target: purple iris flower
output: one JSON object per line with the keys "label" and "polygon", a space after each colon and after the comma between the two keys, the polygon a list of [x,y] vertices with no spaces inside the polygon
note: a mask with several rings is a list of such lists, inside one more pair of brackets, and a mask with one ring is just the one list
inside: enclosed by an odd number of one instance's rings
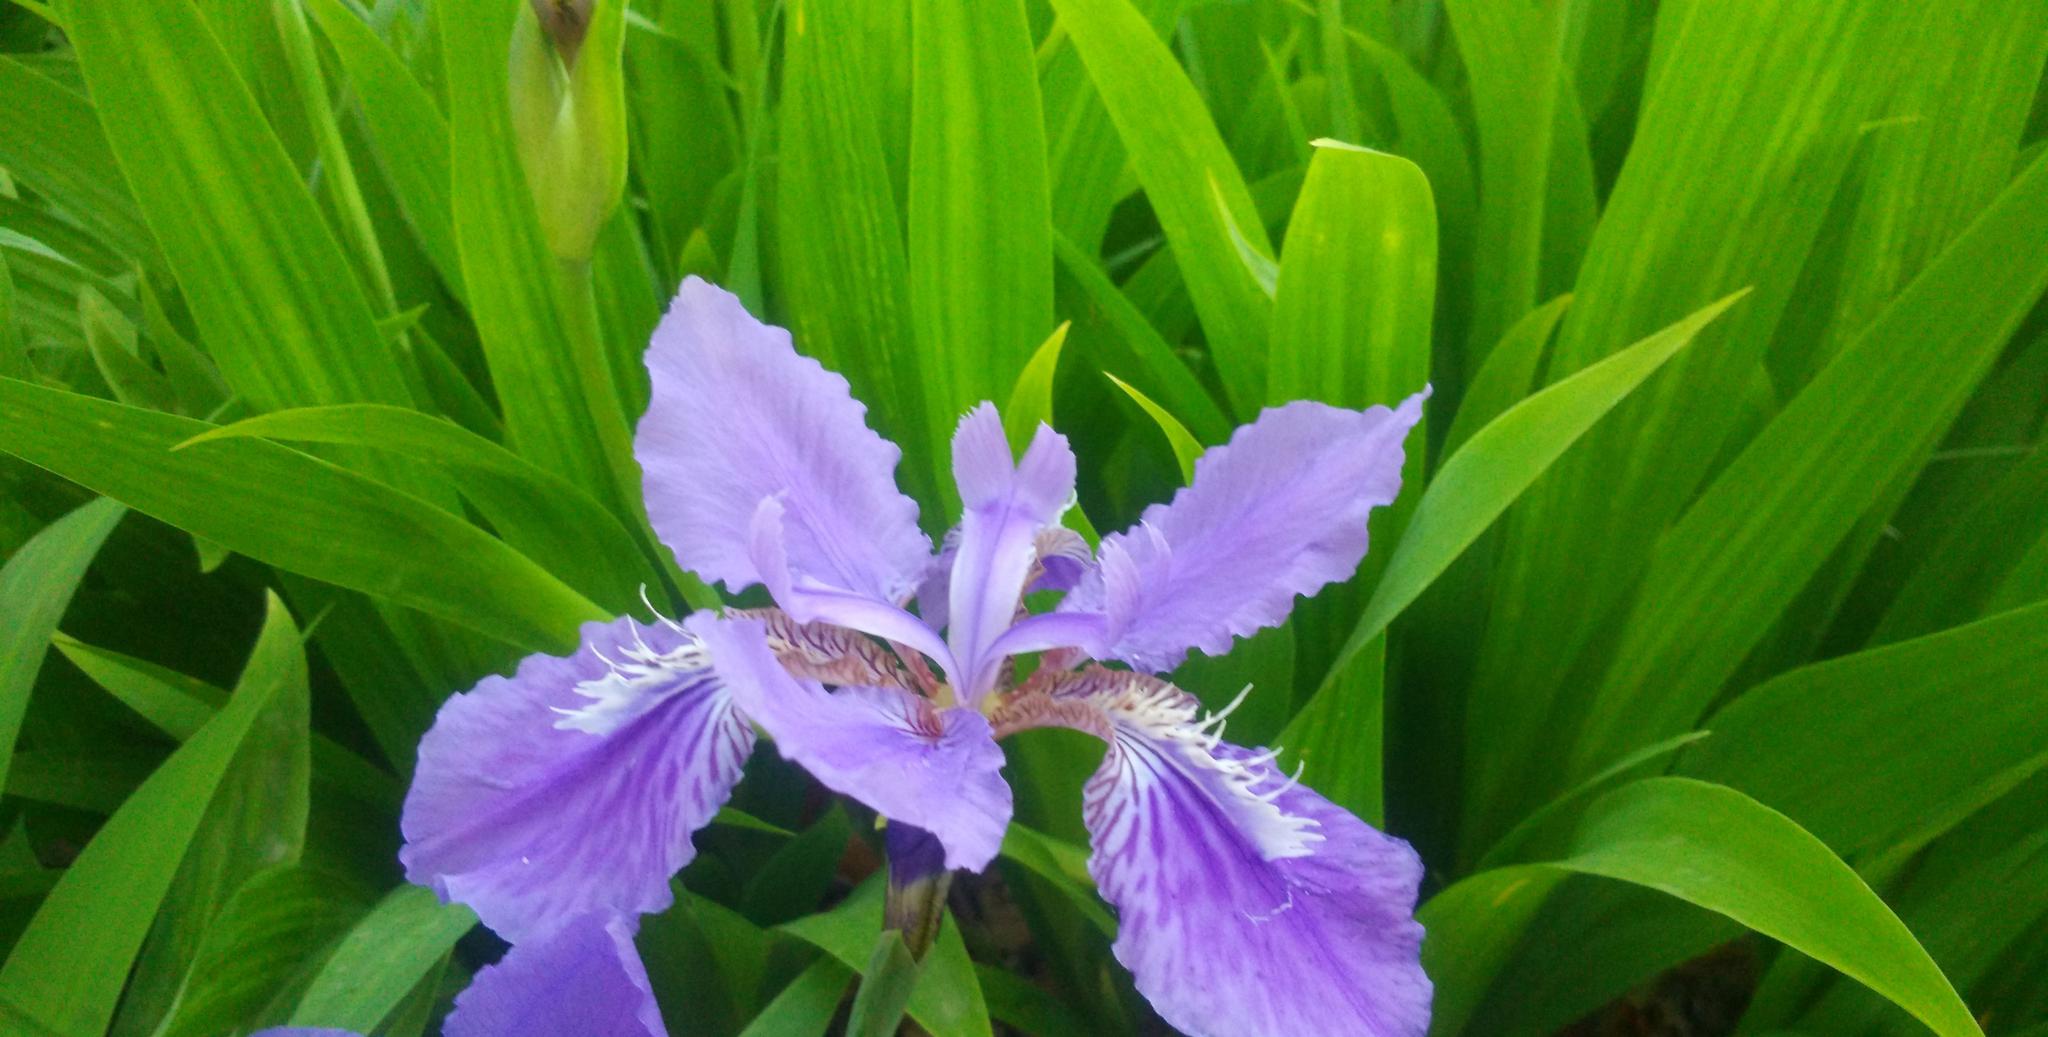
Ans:
{"label": "purple iris flower", "polygon": [[[633,944],[633,925],[624,919],[591,917],[574,922],[544,940],[515,945],[498,964],[483,968],[459,996],[440,1030],[442,1037],[664,1037],[665,1029],[647,977]],[[351,1031],[332,1028],[283,1027],[259,1031],[251,1037],[361,1037]]]}
{"label": "purple iris flower", "polygon": [[[1099,735],[1108,749],[1084,796],[1096,883],[1121,916],[1114,952],[1164,1019],[1188,1033],[1218,1035],[1422,1035],[1432,989],[1419,964],[1416,854],[1280,772],[1270,753],[1231,746],[1192,696],[1154,675],[1287,618],[1295,598],[1352,575],[1367,548],[1367,515],[1397,496],[1405,436],[1418,421],[1426,389],[1394,409],[1349,410],[1306,401],[1269,409],[1199,460],[1192,483],[1094,551],[1059,523],[1074,499],[1075,460],[1065,438],[1042,424],[1018,460],[991,403],[966,413],[951,443],[963,515],[937,554],[893,477],[901,451],[870,430],[844,379],[794,351],[788,333],[753,319],[735,297],[693,277],[683,285],[647,352],[653,397],[635,438],[652,526],[684,566],[734,592],[765,584],[775,608],[698,612],[679,621],[590,623],[572,657],[536,656],[448,701],[425,740],[403,818],[407,876],[470,908],[515,946],[499,973],[548,955],[595,956],[584,970],[609,990],[645,990],[623,921],[671,904],[670,878],[694,856],[691,839],[728,797],[759,730],[823,784],[874,809],[945,869],[983,870],[997,854],[1013,808],[997,738],[1028,728],[1059,725]],[[614,1011],[626,1033],[659,1033],[651,1008]],[[1056,608],[1032,615],[1022,604],[1027,591],[1064,591]],[[1021,680],[1017,658],[1038,657]]]}

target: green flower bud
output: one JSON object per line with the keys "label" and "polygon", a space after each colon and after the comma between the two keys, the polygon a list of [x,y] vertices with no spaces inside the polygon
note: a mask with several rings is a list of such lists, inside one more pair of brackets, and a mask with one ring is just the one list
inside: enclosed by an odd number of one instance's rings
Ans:
{"label": "green flower bud", "polygon": [[549,248],[563,260],[581,261],[589,259],[597,232],[622,198],[627,170],[627,136],[622,65],[625,0],[533,0],[517,14],[510,55],[510,103],[514,137]]}

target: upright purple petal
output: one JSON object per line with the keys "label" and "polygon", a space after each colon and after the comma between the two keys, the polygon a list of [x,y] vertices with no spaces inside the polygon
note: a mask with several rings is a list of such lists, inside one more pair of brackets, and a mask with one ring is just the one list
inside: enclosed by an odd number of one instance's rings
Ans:
{"label": "upright purple petal", "polygon": [[585,625],[582,651],[571,657],[531,656],[509,678],[493,676],[447,702],[421,744],[418,769],[401,818],[406,845],[400,854],[409,878],[472,908],[488,926],[512,942],[541,939],[587,913],[628,915],[661,910],[671,903],[669,879],[694,856],[690,835],[712,819],[739,778],[754,737],[699,643],[677,628],[622,619]]}
{"label": "upright purple petal", "polygon": [[791,567],[787,552],[784,505],[777,497],[761,501],[752,525],[752,554],[758,571],[775,601],[792,619],[805,624],[825,624],[863,632],[913,648],[937,661],[952,681],[958,682],[956,661],[944,641],[929,624],[890,601],[822,582]]}
{"label": "upright purple petal", "polygon": [[1305,400],[1270,409],[1198,460],[1193,481],[1168,504],[1147,507],[1137,528],[1103,538],[1098,564],[1062,605],[1067,610],[1102,614],[1106,621],[1105,643],[1079,647],[1154,672],[1172,669],[1192,647],[1214,655],[1227,650],[1233,639],[1285,621],[1296,597],[1352,576],[1367,549],[1369,512],[1392,501],[1399,490],[1405,437],[1419,420],[1426,389],[1392,410],[1380,406],[1357,412]]}
{"label": "upright purple petal", "polygon": [[947,640],[961,669],[963,701],[973,704],[990,689],[1002,658],[988,652],[999,636],[1012,625],[1026,584],[1039,564],[1039,535],[1054,525],[1073,499],[1076,462],[1065,438],[1041,423],[1021,462],[1013,461],[1000,417],[992,404],[984,403],[963,417],[953,441],[953,467],[964,510],[950,579]]}
{"label": "upright purple petal", "polygon": [[685,566],[736,591],[761,581],[750,553],[750,528],[764,498],[780,497],[787,512],[786,535],[789,566],[823,583],[890,602],[905,601],[926,566],[931,544],[917,526],[917,506],[895,487],[894,472],[902,453],[865,425],[865,407],[851,396],[847,380],[794,351],[788,331],[760,323],[730,294],[694,277],[685,280],[645,354],[653,388],[649,408],[637,430],[635,451],[645,473],[646,506],[654,528]]}
{"label": "upright purple petal", "polygon": [[444,1023],[443,1037],[666,1037],[666,1030],[633,939],[633,925],[625,919],[592,917],[577,920],[548,940],[514,945],[501,961],[480,971],[467,989],[456,997],[454,1009]]}
{"label": "upright purple petal", "polygon": [[1018,705],[1022,715],[997,718],[1007,728],[1053,724],[1092,730],[1110,744],[1102,764],[1085,789],[1084,815],[1094,844],[1089,868],[1103,894],[1119,911],[1119,935],[1112,949],[1163,1018],[1188,1033],[1222,1037],[1297,1036],[1419,1037],[1428,1029],[1432,988],[1420,965],[1421,926],[1412,917],[1423,867],[1411,849],[1281,775],[1265,755],[1220,742],[1193,697],[1155,678],[1096,668],[1070,678],[1065,688]]}
{"label": "upright purple petal", "polygon": [[945,845],[947,867],[980,871],[997,854],[1012,811],[1011,791],[999,773],[1004,759],[985,718],[969,708],[939,709],[915,694],[896,688],[848,686],[829,693],[818,682],[794,678],[774,659],[759,622],[740,618],[720,620],[701,613],[687,621],[688,630],[705,643],[744,714],[766,730],[784,756],[804,767],[825,786],[861,801],[884,816],[931,832]]}

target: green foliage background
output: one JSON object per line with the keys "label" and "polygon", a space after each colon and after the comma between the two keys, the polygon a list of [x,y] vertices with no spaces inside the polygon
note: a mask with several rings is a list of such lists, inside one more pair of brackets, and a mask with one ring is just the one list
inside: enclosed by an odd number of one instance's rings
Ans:
{"label": "green foliage background", "polygon": [[[855,383],[935,531],[949,518],[942,443],[965,406],[995,398],[1018,431],[1055,419],[1082,457],[1082,524],[1118,529],[1181,482],[1193,457],[1269,403],[1305,397],[1360,407],[1434,385],[1426,433],[1363,574],[1222,659],[1195,658],[1176,679],[1214,705],[1255,683],[1231,735],[1281,745],[1311,785],[1421,849],[1438,1034],[1799,1033],[2048,1034],[2048,406],[2047,4],[2006,0],[643,0],[598,4],[584,49],[562,66],[519,0],[10,0],[0,12],[0,949],[0,1032],[211,1036],[283,1021],[421,1035],[494,948],[468,913],[398,879],[396,814],[417,741],[443,697],[535,650],[566,650],[581,620],[717,602],[654,542],[641,515],[629,434],[647,392],[638,357],[670,291],[691,272],[724,284]],[[878,941],[873,831],[766,754],[640,942],[674,1034],[886,1032],[900,1010],[932,1035],[1138,1033],[1156,1025],[1106,950],[1116,922],[1089,889],[1075,791],[1100,750],[1044,733],[1008,744],[1021,819],[991,880],[962,882],[942,941],[920,966]],[[529,114],[565,95],[576,137],[550,152]]]}

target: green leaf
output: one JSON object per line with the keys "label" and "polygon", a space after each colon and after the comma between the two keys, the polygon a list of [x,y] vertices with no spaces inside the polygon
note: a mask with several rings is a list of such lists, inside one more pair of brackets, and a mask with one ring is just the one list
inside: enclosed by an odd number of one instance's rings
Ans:
{"label": "green leaf", "polygon": [[1966,1006],[1914,936],[1845,863],[1794,822],[1729,788],[1681,778],[1652,778],[1619,788],[1596,802],[1581,825],[1574,853],[1558,866],[1654,888],[1722,914],[1832,966],[1906,1009],[1943,1037],[1982,1034]]}
{"label": "green leaf", "polygon": [[[912,1020],[936,1037],[988,1037],[992,1032],[974,971],[956,923],[948,916],[943,922],[939,936],[922,962],[920,977],[906,1008]],[[789,922],[777,927],[825,951],[849,969],[864,971],[881,926],[884,892],[880,879],[867,883],[830,911]]]}
{"label": "green leaf", "polygon": [[2048,544],[2048,442],[2043,442],[2021,457],[1967,514],[1962,514],[1920,562],[1892,600],[1870,641],[1883,644],[1926,633],[1983,614],[2029,554]]}
{"label": "green leaf", "polygon": [[13,55],[0,56],[0,167],[62,206],[98,239],[124,254],[154,267],[161,264],[153,237],[125,183],[90,103],[85,96],[27,67]]}
{"label": "green leaf", "polygon": [[1359,621],[1338,657],[1338,668],[1368,644],[1411,602],[1577,439],[1741,297],[1740,293],[1712,304],[1622,352],[1524,400],[1479,431],[1443,464],[1424,492]]}
{"label": "green leaf", "polygon": [[1707,720],[1715,737],[1686,754],[1683,772],[1737,788],[1787,814],[1845,855],[1862,852],[1932,823],[1952,823],[1984,801],[1986,789],[2002,788],[2048,762],[2048,604],[2038,604],[1942,632],[1792,670],[1741,695]]}
{"label": "green leaf", "polygon": [[1087,870],[1087,850],[1013,821],[1005,832],[1002,848],[1002,856],[1035,874],[1060,891],[1079,914],[1105,936],[1115,936],[1116,924],[1096,896],[1092,879]]}
{"label": "green leaf", "polygon": [[1291,762],[1301,765],[1313,788],[1340,805],[1372,823],[1380,821],[1384,810],[1386,639],[1383,631],[1358,651],[1347,651],[1320,682],[1314,696],[1288,723],[1277,739]]}
{"label": "green leaf", "polygon": [[[978,982],[988,1002],[991,1017],[1027,1034],[1077,1034],[1091,1032],[1091,1027],[1084,1010],[1016,973],[982,963],[976,963],[975,970]],[[1098,1029],[1102,1024],[1099,1019],[1095,1024]]]}
{"label": "green leaf", "polygon": [[176,0],[143,6],[66,2],[66,27],[112,149],[160,243],[210,351],[234,389],[258,409],[343,402],[412,402],[397,359],[376,331],[374,315],[339,246],[254,97],[194,4]]}
{"label": "green leaf", "polygon": [[145,362],[139,354],[135,326],[96,290],[89,285],[81,288],[78,296],[79,322],[95,365],[119,401],[131,405],[169,411],[176,408],[175,396],[168,381]]}
{"label": "green leaf", "polygon": [[[1329,140],[1318,140],[1286,234],[1273,315],[1271,367],[1265,403],[1277,405],[1295,399],[1312,399],[1351,409],[1391,403],[1423,388],[1428,381],[1437,245],[1435,210],[1428,182],[1416,165],[1401,157]],[[1411,450],[1409,474],[1418,478],[1424,469],[1420,450]]]}
{"label": "green leaf", "polygon": [[2030,246],[2048,235],[2048,159],[2038,159],[1745,448],[1662,539],[1571,759],[1574,774],[1613,754],[1615,746],[1670,734],[1693,723],[1791,600],[1889,484],[1911,472],[1990,367],[2013,331],[2048,285],[2048,253]]}
{"label": "green leaf", "polygon": [[1435,986],[1431,1032],[1453,1037],[1467,1032],[1467,1024],[1551,894],[1568,875],[1538,864],[1485,870],[1464,878],[1428,899],[1416,913],[1425,931],[1421,963]]}
{"label": "green leaf", "polygon": [[[1748,285],[1757,295],[1707,336],[1712,347],[1689,351],[1590,433],[1518,506],[1491,574],[1493,593],[1465,715],[1488,718],[1483,751],[1467,754],[1470,836],[1482,843],[1585,773],[1562,762],[1587,697],[1575,668],[1581,656],[1604,650],[1617,607],[1641,584],[1649,551],[1708,475],[1744,413],[1743,392],[1794,295],[1795,282],[1858,144],[1861,123],[1921,55],[1916,43],[1936,16],[1930,8],[1881,4],[1784,5],[1773,0],[1732,0],[1721,4],[1663,4],[1656,14],[1656,47],[1633,138],[1572,288],[1574,301],[1554,345],[1548,379],[1565,378],[1712,299]],[[1595,765],[1651,738],[1639,732],[1582,761]],[[1573,587],[1572,608],[1551,606],[1559,587]]]}
{"label": "green leaf", "polygon": [[[1185,415],[1205,443],[1222,443],[1230,434],[1232,422],[1153,325],[1108,276],[1099,264],[1062,235],[1055,235],[1055,254],[1061,269],[1083,293],[1103,320],[1114,332],[1132,358],[1125,379],[1166,403],[1176,413]],[[1107,357],[1096,360],[1097,366],[1108,367]]]}
{"label": "green leaf", "polygon": [[462,187],[450,197],[451,224],[462,269],[463,290],[504,416],[508,448],[606,502],[637,501],[638,481],[621,478],[630,452],[629,435],[597,332],[592,299],[567,295],[567,277],[544,239],[532,193],[515,147],[507,80],[515,6],[484,0],[449,0],[434,7],[446,81],[465,85],[449,93],[450,178]]}
{"label": "green leaf", "polygon": [[741,1031],[740,1037],[824,1037],[836,1013],[851,972],[831,955],[824,955],[801,972]]}
{"label": "green leaf", "polygon": [[465,288],[453,234],[450,197],[450,138],[448,124],[429,94],[400,59],[365,21],[355,16],[338,0],[304,0],[305,8],[327,38],[350,81],[377,160],[417,241],[448,289],[460,298]]}
{"label": "green leaf", "polygon": [[1570,303],[1572,297],[1567,293],[1534,308],[1517,321],[1487,353],[1486,359],[1466,387],[1443,447],[1446,455],[1454,454],[1472,435],[1527,397],[1534,388],[1551,335]]}
{"label": "green leaf", "polygon": [[197,948],[187,980],[161,1030],[162,1037],[211,1037],[251,1026],[260,1011],[315,964],[328,945],[362,917],[368,906],[364,894],[337,876],[292,865],[274,868],[251,876],[222,907]]}
{"label": "green leaf", "polygon": [[1444,5],[1469,77],[1479,142],[1479,208],[1469,335],[1477,343],[1493,343],[1535,304],[1538,290],[1555,109],[1558,103],[1560,55],[1567,4],[1553,0],[1448,0]]}
{"label": "green leaf", "polygon": [[1521,858],[1530,842],[1551,828],[1581,802],[1650,764],[1677,753],[1684,748],[1711,736],[1712,731],[1702,730],[1682,734],[1638,749],[1617,760],[1596,774],[1533,812],[1493,846],[1480,861],[1475,870],[1484,871],[1503,866]]}
{"label": "green leaf", "polygon": [[1072,322],[1062,322],[1041,342],[1017,378],[1001,411],[1007,436],[1014,450],[1025,450],[1039,423],[1052,425],[1055,382],[1062,349]]}
{"label": "green leaf", "polygon": [[1456,1034],[1545,899],[1564,873],[1594,875],[1632,883],[1716,912],[1817,959],[1891,1000],[1946,1037],[1982,1034],[1953,987],[1911,933],[1852,869],[1796,823],[1732,789],[1686,778],[1647,778],[1616,789],[1595,802],[1581,821],[1568,854],[1554,862],[1481,872],[1439,894],[1419,914],[1430,935],[1423,960],[1438,984],[1438,1029]]}
{"label": "green leaf", "polygon": [[745,917],[761,925],[771,925],[813,912],[833,884],[840,859],[845,855],[852,830],[843,810],[834,807],[797,837],[788,841],[767,858],[749,878],[740,907]]}
{"label": "green leaf", "polygon": [[1226,389],[1239,412],[1253,412],[1264,400],[1271,301],[1239,254],[1240,244],[1268,264],[1273,253],[1252,196],[1193,85],[1142,14],[1126,0],[1053,0],[1053,7],[1084,63],[1129,155],[1130,162],[1167,237],[1201,320]]}
{"label": "green leaf", "polygon": [[401,886],[391,892],[348,932],[311,981],[291,1015],[290,1025],[330,1027],[368,1033],[392,1013],[418,982],[441,964],[458,940],[477,924],[474,914],[463,906],[442,904],[431,890],[416,886]]}
{"label": "green leaf", "polygon": [[926,391],[933,456],[946,457],[951,430],[943,421],[1009,389],[1053,321],[1051,220],[1045,141],[1031,37],[1022,0],[962,4],[948,0],[920,0],[912,4],[912,98],[907,220],[907,270],[910,312]]}
{"label": "green leaf", "polygon": [[895,1033],[921,973],[918,964],[912,957],[899,932],[885,929],[879,936],[865,969],[852,1007],[847,1027],[848,1037],[889,1037]]}
{"label": "green leaf", "polygon": [[10,266],[4,256],[0,254],[0,376],[16,378],[30,378],[33,371],[16,319],[16,293]]}
{"label": "green leaf", "polygon": [[93,487],[155,517],[259,560],[441,616],[530,649],[566,649],[577,623],[607,615],[504,543],[426,502],[289,448],[257,440],[231,440],[206,451],[172,451],[174,446],[215,427],[202,422],[134,408],[0,378],[0,405],[13,419],[0,425],[0,449]]}
{"label": "green leaf", "polygon": [[1178,463],[1183,484],[1192,482],[1195,463],[1206,450],[1176,417],[1134,387],[1113,375],[1105,373],[1106,377],[1140,406],[1153,421],[1165,437]]}
{"label": "green leaf", "polygon": [[926,415],[920,345],[915,341],[903,228],[883,133],[883,102],[868,72],[875,55],[863,52],[863,7],[852,0],[795,0],[787,5],[775,221],[782,269],[781,281],[792,332],[799,348],[850,379],[856,397],[866,402],[876,429],[905,448],[907,460],[901,472],[916,499],[936,499],[918,488],[950,486],[950,471],[942,471],[944,454],[931,452],[937,431],[952,414]]}
{"label": "green leaf", "polygon": [[[117,1033],[153,1033],[184,982],[204,936],[221,907],[248,878],[269,867],[297,863],[304,847],[310,803],[310,691],[305,652],[281,602],[271,599],[266,628],[228,701],[264,693],[269,698],[213,792],[204,817],[192,838],[152,930],[137,960],[113,1031]],[[270,635],[272,626],[285,634]]]}
{"label": "green leaf", "polygon": [[4,788],[17,736],[49,642],[94,556],[126,510],[111,500],[97,500],[54,522],[14,552],[0,569],[0,786]]}
{"label": "green leaf", "polygon": [[[167,760],[103,826],[50,893],[0,969],[0,1015],[26,1026],[64,1037],[99,1037],[112,1017],[132,963],[221,782],[258,719],[263,716],[283,682],[267,681],[249,686]],[[272,598],[270,615],[252,658],[263,658],[285,645],[297,652],[298,635],[281,605]]]}
{"label": "green leaf", "polygon": [[[169,737],[182,742],[200,729],[227,700],[227,692],[203,681],[152,663],[80,641],[60,631],[52,639],[53,646],[92,680]],[[357,801],[393,810],[402,802],[403,790],[386,771],[323,734],[314,734],[311,749],[315,784],[325,783]]]}
{"label": "green leaf", "polygon": [[449,469],[461,491],[507,543],[616,613],[628,610],[638,599],[638,588],[659,582],[626,529],[590,495],[560,477],[539,468],[502,447],[444,419],[401,408],[365,404],[288,410],[261,415],[197,435],[177,449],[239,437],[346,444],[381,450]]}

